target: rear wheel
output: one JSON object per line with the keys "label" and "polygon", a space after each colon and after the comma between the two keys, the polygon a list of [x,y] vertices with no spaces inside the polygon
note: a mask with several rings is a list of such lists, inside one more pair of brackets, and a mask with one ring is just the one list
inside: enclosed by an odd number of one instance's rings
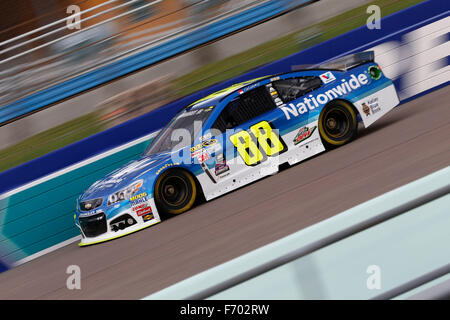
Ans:
{"label": "rear wheel", "polygon": [[347,143],[356,137],[357,129],[357,125],[358,125],[356,112],[352,105],[345,101],[333,101],[326,106],[319,117],[319,130],[322,141],[327,149],[331,149]]}
{"label": "rear wheel", "polygon": [[179,169],[173,169],[164,172],[158,179],[155,186],[155,201],[158,208],[161,212],[162,216],[179,214],[191,209],[195,202],[197,195],[197,186],[194,177],[187,171]]}

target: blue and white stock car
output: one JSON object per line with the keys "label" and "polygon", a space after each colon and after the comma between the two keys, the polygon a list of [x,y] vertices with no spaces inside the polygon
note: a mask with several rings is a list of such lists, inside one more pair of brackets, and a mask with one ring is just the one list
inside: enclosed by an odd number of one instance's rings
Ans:
{"label": "blue and white stock car", "polygon": [[374,52],[365,52],[338,59],[316,69],[306,69],[273,76],[267,76],[231,86],[196,102],[179,112],[159,134],[139,159],[133,161],[96,182],[79,197],[75,221],[82,234],[81,246],[102,242],[134,232],[158,223],[166,217],[182,213],[193,207],[198,197],[210,200],[278,171],[280,165],[287,163],[292,165],[329,149],[340,146],[354,139],[357,133],[358,114],[366,128],[399,104],[399,100],[395,88],[391,80],[384,76],[380,68],[374,61]]}

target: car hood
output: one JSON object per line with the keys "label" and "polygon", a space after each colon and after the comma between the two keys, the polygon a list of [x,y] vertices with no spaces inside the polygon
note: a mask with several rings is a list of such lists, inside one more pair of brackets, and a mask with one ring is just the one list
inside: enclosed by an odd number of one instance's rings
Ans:
{"label": "car hood", "polygon": [[[109,196],[111,194],[125,188],[135,181],[145,176],[149,181],[148,177],[152,175],[156,176],[155,172],[159,167],[170,159],[170,153],[165,153],[163,154],[159,154],[141,157],[128,163],[99,180],[94,183],[89,189],[85,191],[79,200],[86,200]],[[144,183],[145,188],[146,183]]]}

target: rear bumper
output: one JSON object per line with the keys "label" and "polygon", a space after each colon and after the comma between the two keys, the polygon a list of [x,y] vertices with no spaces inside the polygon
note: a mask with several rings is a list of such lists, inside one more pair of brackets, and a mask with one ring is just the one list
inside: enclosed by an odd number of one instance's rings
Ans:
{"label": "rear bumper", "polygon": [[391,81],[391,84],[380,90],[361,99],[357,101],[353,102],[359,113],[363,122],[365,127],[368,127],[399,104],[399,99],[395,87]]}

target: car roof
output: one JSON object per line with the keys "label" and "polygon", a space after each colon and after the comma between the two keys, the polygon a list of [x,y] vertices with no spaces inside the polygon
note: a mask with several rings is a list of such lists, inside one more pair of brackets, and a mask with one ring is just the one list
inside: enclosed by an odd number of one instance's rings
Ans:
{"label": "car roof", "polygon": [[187,108],[191,110],[208,106],[216,105],[225,97],[242,88],[262,80],[272,76],[269,75],[257,78],[234,84],[221,90],[215,92],[203,98],[196,101],[188,106]]}
{"label": "car roof", "polygon": [[341,71],[343,70],[322,68],[300,68],[295,70],[272,75],[268,75],[261,77],[256,78],[242,82],[234,84],[221,90],[215,92],[203,98],[196,101],[188,106],[186,109],[193,110],[193,109],[202,108],[210,106],[216,106],[222,99],[231,94],[243,88],[251,85],[258,82],[265,80],[269,78],[274,78],[305,72],[312,72]]}

